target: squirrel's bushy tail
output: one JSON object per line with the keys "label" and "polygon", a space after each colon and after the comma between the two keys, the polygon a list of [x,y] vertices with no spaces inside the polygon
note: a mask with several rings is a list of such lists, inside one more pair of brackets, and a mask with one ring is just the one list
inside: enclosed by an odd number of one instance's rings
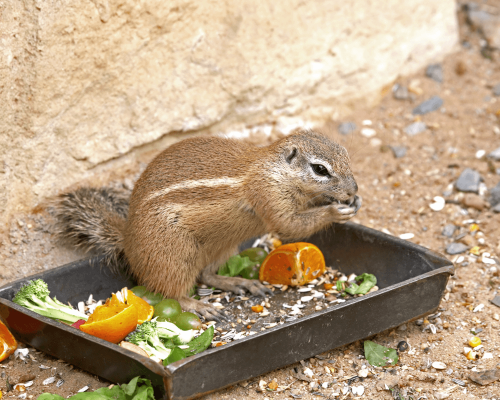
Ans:
{"label": "squirrel's bushy tail", "polygon": [[123,189],[122,190],[110,187],[95,188],[83,187],[61,195],[52,203],[51,213],[56,219],[55,225],[57,236],[63,241],[70,245],[75,246],[87,252],[97,252],[105,255],[106,262],[111,268],[126,265],[123,242],[125,225],[128,211],[130,191]]}

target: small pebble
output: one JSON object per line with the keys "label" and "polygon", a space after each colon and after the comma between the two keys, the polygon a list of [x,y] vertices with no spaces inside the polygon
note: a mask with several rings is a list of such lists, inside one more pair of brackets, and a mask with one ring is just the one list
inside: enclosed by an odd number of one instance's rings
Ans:
{"label": "small pebble", "polygon": [[439,96],[435,96],[423,102],[413,109],[412,114],[415,115],[422,115],[438,110],[443,105],[443,101]]}
{"label": "small pebble", "polygon": [[341,123],[338,127],[338,132],[343,135],[347,135],[355,131],[357,127],[356,127],[355,123],[351,122],[343,122],[345,123]]}
{"label": "small pebble", "polygon": [[496,84],[493,88],[493,95],[496,96],[500,96],[500,83],[498,84]]}
{"label": "small pebble", "polygon": [[427,128],[426,124],[422,122],[415,122],[411,124],[404,128],[404,132],[410,136],[414,136],[420,133],[425,131]]}
{"label": "small pebble", "polygon": [[442,83],[443,81],[443,70],[441,64],[430,64],[426,69],[426,76],[432,79],[437,82]]}
{"label": "small pebble", "polygon": [[401,158],[405,156],[407,152],[407,148],[404,146],[390,146],[395,158]]}
{"label": "small pebble", "polygon": [[398,100],[406,100],[410,99],[410,95],[408,90],[407,87],[403,86],[399,84],[395,84],[392,89],[393,97]]}
{"label": "small pebble", "polygon": [[445,225],[445,226],[443,229],[441,234],[446,237],[451,238],[456,230],[457,228],[455,225],[450,223],[450,224]]}
{"label": "small pebble", "polygon": [[463,253],[468,250],[469,247],[462,243],[458,243],[454,242],[455,243],[451,243],[446,246],[446,253],[450,255],[453,255]]}
{"label": "small pebble", "polygon": [[368,128],[364,128],[362,129],[361,130],[361,134],[365,137],[369,138],[374,136],[375,134],[376,136],[376,131],[374,129]]}
{"label": "small pebble", "polygon": [[500,204],[500,181],[498,184],[489,191],[489,202],[492,207],[497,206],[495,205]]}
{"label": "small pebble", "polygon": [[500,147],[498,147],[498,148],[489,153],[487,157],[490,158],[491,158],[496,161],[500,161]]}
{"label": "small pebble", "polygon": [[463,192],[471,192],[478,193],[479,189],[479,185],[482,179],[480,174],[476,171],[467,167],[461,174],[457,180],[455,184],[456,190]]}

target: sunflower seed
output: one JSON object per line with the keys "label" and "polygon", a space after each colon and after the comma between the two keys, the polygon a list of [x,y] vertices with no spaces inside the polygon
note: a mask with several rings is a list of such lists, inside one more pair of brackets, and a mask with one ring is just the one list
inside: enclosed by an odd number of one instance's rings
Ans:
{"label": "sunflower seed", "polygon": [[51,377],[50,377],[46,379],[41,383],[44,385],[48,385],[54,382],[55,381],[55,377],[53,376]]}
{"label": "sunflower seed", "polygon": [[78,393],[84,392],[88,390],[89,388],[89,386],[84,386],[84,387],[78,390]]}
{"label": "sunflower seed", "polygon": [[56,384],[57,387],[61,387],[64,383],[65,381],[62,379],[60,379]]}

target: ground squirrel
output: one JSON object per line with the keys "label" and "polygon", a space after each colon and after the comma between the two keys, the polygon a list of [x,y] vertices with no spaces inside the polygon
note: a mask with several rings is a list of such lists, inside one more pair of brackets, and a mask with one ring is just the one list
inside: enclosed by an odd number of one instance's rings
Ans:
{"label": "ground squirrel", "polygon": [[138,283],[169,298],[177,299],[184,310],[194,310],[209,319],[220,317],[219,313],[208,304],[190,298],[186,295],[198,279],[205,284],[240,294],[246,289],[253,294],[264,295],[271,292],[258,281],[235,277],[224,277],[216,274],[218,267],[237,251],[238,245],[251,238],[270,232],[285,240],[306,237],[335,222],[342,223],[353,217],[361,206],[361,197],[355,196],[358,188],[350,168],[347,150],[318,132],[310,131],[298,131],[266,147],[257,147],[240,141],[216,137],[193,138],[176,143],[162,152],[149,164],[136,183],[128,203],[127,196],[113,188],[82,188],[59,196],[55,209],[60,235],[87,250],[95,250],[105,253],[112,264],[125,264]]}

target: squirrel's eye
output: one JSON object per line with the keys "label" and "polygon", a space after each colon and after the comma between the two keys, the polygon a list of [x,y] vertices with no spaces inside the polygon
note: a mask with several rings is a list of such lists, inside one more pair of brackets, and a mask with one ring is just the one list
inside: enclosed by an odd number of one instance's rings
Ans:
{"label": "squirrel's eye", "polygon": [[329,172],[328,171],[323,165],[319,164],[311,164],[311,166],[313,170],[317,175],[322,176],[330,176]]}

